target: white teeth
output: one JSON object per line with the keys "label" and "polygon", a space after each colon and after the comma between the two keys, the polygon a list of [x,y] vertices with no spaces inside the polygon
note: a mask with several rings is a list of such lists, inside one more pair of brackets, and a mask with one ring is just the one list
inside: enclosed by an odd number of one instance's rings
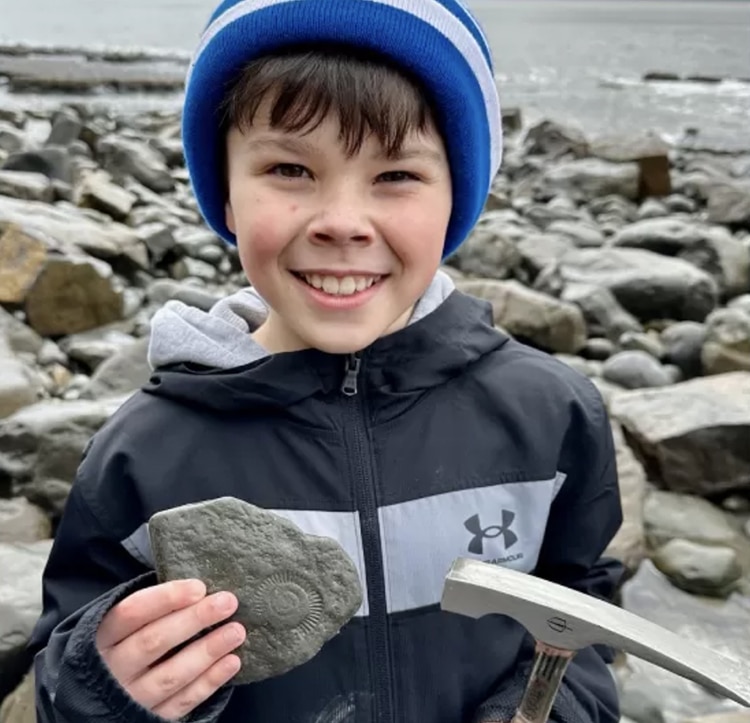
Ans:
{"label": "white teeth", "polygon": [[351,295],[357,292],[363,291],[371,286],[379,280],[379,276],[366,277],[364,276],[346,276],[341,278],[333,276],[322,276],[318,274],[302,274],[304,280],[313,287],[332,295]]}

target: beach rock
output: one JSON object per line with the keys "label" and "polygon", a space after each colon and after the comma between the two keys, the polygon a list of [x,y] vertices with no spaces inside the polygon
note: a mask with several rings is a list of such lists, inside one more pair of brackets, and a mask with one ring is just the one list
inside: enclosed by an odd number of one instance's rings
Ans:
{"label": "beach rock", "polygon": [[584,359],[599,361],[603,361],[611,357],[616,351],[615,344],[607,338],[599,337],[589,337],[589,338],[580,353]]}
{"label": "beach rock", "polygon": [[640,331],[626,331],[619,337],[618,344],[621,351],[638,351],[643,352],[658,360],[663,360],[666,352],[658,336],[653,333],[647,333]]}
{"label": "beach rock", "polygon": [[719,713],[712,715],[704,716],[697,718],[691,718],[685,721],[685,723],[750,723],[750,710],[743,711],[739,710],[723,713]]}
{"label": "beach rock", "polygon": [[664,203],[653,198],[649,198],[638,208],[638,219],[641,220],[658,218],[662,218],[669,215],[669,211]]}
{"label": "beach rock", "polygon": [[457,281],[457,288],[465,293],[484,299],[492,303],[495,323],[512,335],[548,351],[564,353],[575,353],[584,347],[587,339],[586,325],[582,313],[578,307],[532,290],[515,281],[478,280]]}
{"label": "beach rock", "polygon": [[171,276],[178,281],[188,279],[199,279],[203,281],[210,282],[216,281],[218,277],[217,269],[210,264],[195,258],[185,257],[171,265],[170,270]]}
{"label": "beach rock", "polygon": [[664,545],[652,557],[655,566],[678,588],[697,595],[726,598],[736,589],[737,583],[742,575],[742,569],[737,558],[737,553],[730,547],[708,546],[681,539],[674,539]]}
{"label": "beach rock", "polygon": [[705,495],[727,492],[750,491],[750,402],[750,373],[736,372],[686,381],[669,387],[629,391],[618,395],[612,401],[611,409],[613,416],[621,422],[637,452],[645,462],[650,477],[659,480],[669,490]]}
{"label": "beach rock", "polygon": [[170,300],[176,300],[203,310],[207,311],[222,298],[222,294],[216,291],[211,291],[171,279],[159,279],[150,284],[145,295],[149,302],[155,305],[160,306]]}
{"label": "beach rock", "polygon": [[13,124],[4,120],[0,120],[0,150],[10,154],[18,152],[22,150],[25,144],[25,134]]}
{"label": "beach rock", "polygon": [[171,191],[174,187],[175,183],[170,173],[164,157],[147,143],[114,135],[109,135],[99,140],[96,149],[102,168],[110,173],[115,180],[122,182],[126,177],[131,176],[139,183],[157,193],[163,193]]}
{"label": "beach rock", "polygon": [[34,676],[33,671],[30,671],[24,678],[17,688],[5,700],[0,707],[0,723],[36,723]]}
{"label": "beach rock", "polygon": [[693,199],[683,195],[674,193],[662,201],[669,213],[678,214],[693,214],[697,212],[698,208],[697,204]]}
{"label": "beach rock", "polygon": [[739,308],[716,309],[706,320],[706,335],[701,355],[702,365],[705,374],[719,374],[735,371],[750,371],[750,317]]}
{"label": "beach rock", "polygon": [[742,311],[750,317],[750,294],[744,294],[737,297],[728,302],[727,307],[733,309],[738,309]]}
{"label": "beach rock", "polygon": [[696,322],[685,321],[672,324],[661,332],[660,341],[665,350],[664,361],[676,365],[681,371],[685,379],[700,376],[703,372],[702,352],[707,333],[706,325]]}
{"label": "beach rock", "polygon": [[19,305],[23,304],[46,262],[48,255],[48,244],[37,235],[29,233],[14,225],[9,225],[0,237],[0,303],[12,305]]}
{"label": "beach rock", "polygon": [[52,119],[52,124],[50,132],[45,145],[50,146],[57,146],[68,147],[74,142],[79,140],[83,126],[80,118],[77,113],[68,108],[64,108],[57,112]]}
{"label": "beach rock", "polygon": [[35,402],[41,390],[39,380],[34,375],[31,369],[13,355],[0,336],[0,419],[7,417],[18,410]]}
{"label": "beach rock", "polygon": [[593,199],[588,205],[588,209],[600,227],[610,227],[614,229],[618,229],[625,225],[633,222],[637,219],[638,207],[635,203],[619,195],[614,195],[610,194],[601,198]]}
{"label": "beach rock", "polygon": [[124,349],[135,343],[136,339],[129,332],[131,324],[113,324],[108,326],[98,327],[89,331],[70,335],[60,340],[59,347],[66,356],[83,364],[88,370],[93,372],[105,361],[119,351]]}
{"label": "beach rock", "polygon": [[73,161],[65,148],[55,147],[47,147],[42,149],[23,151],[11,154],[2,165],[6,171],[17,171],[41,174],[52,180],[58,180],[71,185],[73,184],[75,174]]}
{"label": "beach rock", "polygon": [[28,502],[24,497],[9,499],[0,499],[0,543],[31,543],[51,538],[52,532],[49,519],[40,508]]}
{"label": "beach rock", "polygon": [[[504,279],[510,276],[521,261],[521,256],[516,245],[516,240],[522,236],[522,230],[515,226],[496,221],[494,214],[487,214],[479,221],[477,226],[451,260],[451,264],[464,273],[485,278]],[[195,256],[199,252],[190,248],[190,255]]]}
{"label": "beach rock", "polygon": [[76,256],[47,257],[43,267],[25,295],[24,305],[30,326],[41,335],[60,336],[85,331],[119,320],[123,318],[123,288],[113,276],[111,268],[104,262],[90,257]]}
{"label": "beach rock", "polygon": [[82,207],[95,209],[110,216],[117,221],[122,221],[126,220],[136,201],[135,196],[112,182],[109,174],[103,171],[87,173],[76,189],[77,197],[77,204]]}
{"label": "beach rock", "polygon": [[0,227],[13,225],[32,235],[44,240],[47,247],[69,253],[78,250],[112,263],[133,264],[138,258],[147,265],[148,258],[145,248],[134,230],[120,223],[94,221],[86,215],[84,210],[74,206],[58,204],[52,205],[31,201],[26,201],[0,196]]}
{"label": "beach rock", "polygon": [[139,239],[144,245],[148,251],[149,257],[153,263],[158,263],[171,251],[176,248],[176,241],[172,229],[164,223],[157,222],[146,224],[137,228],[136,233]]}
{"label": "beach rock", "polygon": [[626,332],[637,332],[643,330],[640,322],[631,314],[623,309],[610,290],[605,287],[586,284],[571,283],[566,285],[561,296],[561,300],[576,304],[582,310],[591,334],[601,334],[611,341],[617,343]]}
{"label": "beach rock", "polygon": [[[521,266],[528,272],[530,279],[534,279],[542,270],[556,262],[569,251],[576,249],[574,243],[569,237],[545,233],[526,233],[514,244],[521,257]],[[518,267],[515,272],[518,273]]]}
{"label": "beach rock", "polygon": [[38,354],[41,350],[45,342],[45,340],[21,321],[0,306],[0,336],[4,341],[6,346],[13,352],[34,355]]}
{"label": "beach rock", "polygon": [[[523,217],[542,230],[546,230],[552,223],[559,221],[577,223],[591,223],[592,217],[585,208],[579,208],[569,199],[563,195],[552,197],[547,203],[528,203],[520,208]],[[514,206],[519,206],[518,202]]]}
{"label": "beach rock", "polygon": [[604,364],[602,374],[604,379],[627,389],[636,389],[650,387],[662,387],[671,384],[670,377],[658,360],[644,351],[637,350],[633,351],[622,351],[609,358]]}
{"label": "beach rock", "polygon": [[606,248],[602,249],[580,249],[566,253],[559,261],[556,271],[563,283],[582,283],[608,288],[623,307],[641,321],[664,319],[702,321],[717,306],[718,292],[716,282],[705,272],[682,260],[669,258],[645,250],[628,248]]}
{"label": "beach rock", "polygon": [[577,248],[598,248],[604,245],[605,241],[605,237],[598,226],[592,222],[561,220],[551,222],[547,228],[547,232],[557,234],[571,239]]}
{"label": "beach rock", "polygon": [[738,533],[729,521],[729,516],[713,503],[695,496],[652,489],[646,496],[644,507],[645,533],[647,542],[650,548],[656,550],[676,539],[688,540],[697,544],[735,548]]}
{"label": "beach rock", "polygon": [[659,138],[652,134],[633,137],[601,137],[591,144],[591,154],[607,161],[623,163],[630,162],[637,163],[640,173],[639,198],[654,197],[665,197],[671,193],[671,185],[669,150],[669,146]]}
{"label": "beach rock", "polygon": [[99,399],[110,396],[120,396],[129,394],[139,389],[147,383],[151,375],[151,369],[148,363],[147,357],[149,338],[143,337],[125,345],[100,364],[78,396],[82,399]]}
{"label": "beach rock", "polygon": [[638,199],[639,183],[639,170],[637,164],[626,163],[617,164],[593,158],[578,159],[549,167],[543,177],[542,184],[546,192],[563,192],[576,201],[583,202],[614,194],[633,200]]}
{"label": "beach rock", "polygon": [[665,701],[663,690],[648,676],[641,674],[636,674],[628,677],[623,685],[620,700],[620,711],[635,723],[667,723],[663,710]]}
{"label": "beach rock", "polygon": [[526,155],[541,155],[553,158],[557,158],[567,155],[582,158],[589,155],[589,144],[583,133],[576,128],[568,127],[553,121],[545,120],[529,128],[523,140],[523,148]]}
{"label": "beach rock", "polygon": [[3,699],[15,689],[29,669],[32,655],[25,649],[32,631],[41,612],[42,594],[42,574],[51,546],[51,539],[34,543],[0,543],[0,569],[3,573],[0,577],[0,699]]}
{"label": "beach rock", "polygon": [[26,200],[41,201],[49,204],[54,200],[55,192],[50,180],[42,174],[19,171],[0,170],[0,195]]}
{"label": "beach rock", "polygon": [[58,400],[45,400],[23,408],[0,422],[0,478],[9,480],[13,489],[53,516],[60,514],[86,445],[90,439],[124,401],[124,397],[112,397],[94,401],[63,402]]}
{"label": "beach rock", "polygon": [[708,217],[710,221],[734,227],[750,228],[750,182],[736,182],[732,183],[716,184],[710,190],[708,200]]}
{"label": "beach rock", "polygon": [[210,592],[229,590],[239,598],[240,606],[236,618],[247,630],[246,640],[237,651],[243,666],[233,680],[235,684],[249,683],[280,675],[310,660],[355,614],[364,599],[355,565],[334,539],[304,535],[292,522],[234,498],[220,498],[212,501],[188,505],[155,514],[149,522],[149,531],[159,580],[197,578],[203,580]]}
{"label": "beach rock", "polygon": [[[745,662],[750,659],[750,631],[747,602],[736,594],[727,600],[697,597],[675,587],[650,561],[645,560],[633,578],[624,584],[622,590],[622,607],[664,627],[686,640],[732,658]],[[667,723],[681,723],[698,716],[737,711],[737,704],[715,696],[702,687],[664,669],[632,656],[627,656],[627,666],[631,674],[647,678],[661,693],[662,704],[661,709]]]}
{"label": "beach rock", "polygon": [[683,259],[708,272],[716,279],[723,293],[732,296],[745,292],[750,286],[750,255],[739,240],[735,238],[724,228],[708,226],[676,218],[664,218],[639,221],[620,230],[612,240],[613,245],[635,248],[640,248]]}
{"label": "beach rock", "polygon": [[615,420],[611,424],[615,447],[617,469],[621,502],[623,510],[623,522],[604,554],[613,556],[624,564],[630,573],[634,573],[646,556],[646,550],[644,520],[644,505],[646,493],[646,476],[643,468],[626,442],[620,425]]}

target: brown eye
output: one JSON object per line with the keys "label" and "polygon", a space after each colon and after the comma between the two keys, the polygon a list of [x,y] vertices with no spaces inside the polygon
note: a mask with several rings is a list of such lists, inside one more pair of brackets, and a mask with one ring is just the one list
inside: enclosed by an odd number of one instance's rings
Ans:
{"label": "brown eye", "polygon": [[270,169],[270,173],[286,178],[301,178],[306,174],[310,174],[304,166],[297,164],[292,164],[284,163],[282,164],[277,164]]}
{"label": "brown eye", "polygon": [[392,171],[381,174],[378,178],[388,183],[396,183],[414,180],[419,180],[417,176],[407,171]]}

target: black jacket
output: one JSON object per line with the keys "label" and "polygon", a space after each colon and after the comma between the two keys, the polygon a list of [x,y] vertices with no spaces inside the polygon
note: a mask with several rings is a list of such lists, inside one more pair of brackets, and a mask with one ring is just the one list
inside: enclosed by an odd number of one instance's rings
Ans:
{"label": "black jacket", "polygon": [[[34,634],[39,723],[71,723],[100,720],[140,723],[159,719],[132,702],[108,672],[93,644],[96,626],[109,608],[136,588],[156,582],[145,524],[155,511],[208,498],[233,496],[287,516],[302,528],[336,538],[353,558],[367,593],[359,613],[314,659],[285,675],[248,686],[227,687],[187,720],[255,723],[450,723],[510,719],[519,699],[532,654],[532,642],[520,624],[499,615],[475,620],[439,610],[444,575],[456,557],[483,559],[531,573],[609,599],[623,568],[600,557],[622,522],[611,431],[601,399],[592,383],[554,358],[520,344],[494,328],[489,305],[455,291],[429,315],[372,345],[359,357],[343,357],[312,350],[263,357],[241,367],[217,369],[186,363],[156,370],[148,386],[131,397],[93,438],[84,455],[44,577],[44,610]],[[590,648],[575,656],[552,715],[557,723],[615,723],[619,718],[615,684],[607,667],[608,651]]]}

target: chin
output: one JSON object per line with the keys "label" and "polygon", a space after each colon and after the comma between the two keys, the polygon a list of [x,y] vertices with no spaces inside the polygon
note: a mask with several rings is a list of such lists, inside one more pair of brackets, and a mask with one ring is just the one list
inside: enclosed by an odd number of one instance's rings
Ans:
{"label": "chin", "polygon": [[381,334],[376,333],[367,335],[357,334],[346,334],[324,335],[314,338],[307,338],[310,346],[329,354],[350,354],[358,352],[364,349],[375,341]]}

